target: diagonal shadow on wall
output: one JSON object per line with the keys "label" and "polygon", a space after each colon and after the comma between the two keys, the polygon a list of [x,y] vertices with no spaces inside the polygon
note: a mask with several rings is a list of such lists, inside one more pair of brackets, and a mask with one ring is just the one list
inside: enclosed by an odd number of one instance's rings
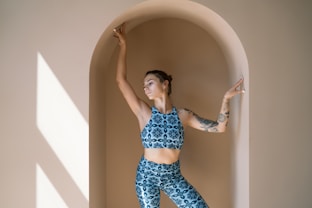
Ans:
{"label": "diagonal shadow on wall", "polygon": [[36,117],[37,129],[41,132],[42,138],[38,143],[40,148],[38,151],[36,171],[36,198],[37,208],[41,208],[54,207],[58,204],[58,207],[88,207],[89,189],[89,167],[88,144],[88,124],[75,105],[70,97],[41,54],[37,53],[37,96]]}

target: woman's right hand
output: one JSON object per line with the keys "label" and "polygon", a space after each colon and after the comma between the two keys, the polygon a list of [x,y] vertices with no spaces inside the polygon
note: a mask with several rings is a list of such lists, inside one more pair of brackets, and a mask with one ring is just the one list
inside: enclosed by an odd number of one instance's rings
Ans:
{"label": "woman's right hand", "polygon": [[125,45],[126,45],[126,36],[125,32],[126,28],[126,24],[124,22],[123,24],[113,29],[114,35],[114,37],[118,39],[119,40],[119,44],[120,46]]}

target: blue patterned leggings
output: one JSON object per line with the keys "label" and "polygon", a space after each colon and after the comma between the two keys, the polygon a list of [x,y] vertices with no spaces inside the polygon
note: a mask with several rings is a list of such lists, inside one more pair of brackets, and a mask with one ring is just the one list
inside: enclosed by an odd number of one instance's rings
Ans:
{"label": "blue patterned leggings", "polygon": [[172,164],[159,164],[149,161],[142,157],[137,169],[136,182],[136,191],[139,202],[141,208],[159,208],[160,204],[160,189],[180,208],[208,208],[208,206],[204,200],[191,184],[189,184],[181,174],[180,169],[180,165],[179,161]]}

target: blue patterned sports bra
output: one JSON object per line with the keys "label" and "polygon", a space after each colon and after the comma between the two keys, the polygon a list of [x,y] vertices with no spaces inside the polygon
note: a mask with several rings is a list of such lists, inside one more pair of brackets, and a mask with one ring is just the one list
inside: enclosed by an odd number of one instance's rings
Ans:
{"label": "blue patterned sports bra", "polygon": [[144,148],[162,148],[177,149],[181,149],[183,145],[184,139],[184,131],[183,126],[178,116],[177,109],[173,107],[171,112],[167,114],[160,113],[153,105],[152,110],[152,114],[150,119],[148,123],[144,128],[141,133],[141,137]]}

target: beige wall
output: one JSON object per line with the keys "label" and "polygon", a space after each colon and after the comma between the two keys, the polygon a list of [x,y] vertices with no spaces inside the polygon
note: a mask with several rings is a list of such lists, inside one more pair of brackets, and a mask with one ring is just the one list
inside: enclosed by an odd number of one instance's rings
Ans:
{"label": "beige wall", "polygon": [[[56,75],[85,119],[89,119],[89,66],[96,43],[107,26],[126,9],[142,1],[91,1],[85,2],[65,1],[16,1],[2,0],[0,4],[1,46],[0,77],[1,109],[0,151],[1,171],[1,192],[0,207],[36,207],[36,164],[40,163],[50,172],[50,178],[69,207],[88,207],[88,201],[82,196],[37,128],[36,123],[36,59],[38,50],[45,57]],[[231,25],[238,35],[246,51],[248,58],[250,75],[250,208],[265,207],[310,207],[312,203],[310,195],[312,188],[311,177],[312,173],[310,148],[312,144],[309,128],[310,108],[312,103],[310,78],[312,77],[310,52],[311,48],[311,3],[307,1],[238,1],[196,0],[219,14]],[[102,202],[92,202],[92,197],[99,199],[104,193],[93,192],[90,205]],[[104,173],[101,168],[97,174]],[[104,148],[100,145],[92,148]],[[91,184],[98,182],[91,179]]]}

